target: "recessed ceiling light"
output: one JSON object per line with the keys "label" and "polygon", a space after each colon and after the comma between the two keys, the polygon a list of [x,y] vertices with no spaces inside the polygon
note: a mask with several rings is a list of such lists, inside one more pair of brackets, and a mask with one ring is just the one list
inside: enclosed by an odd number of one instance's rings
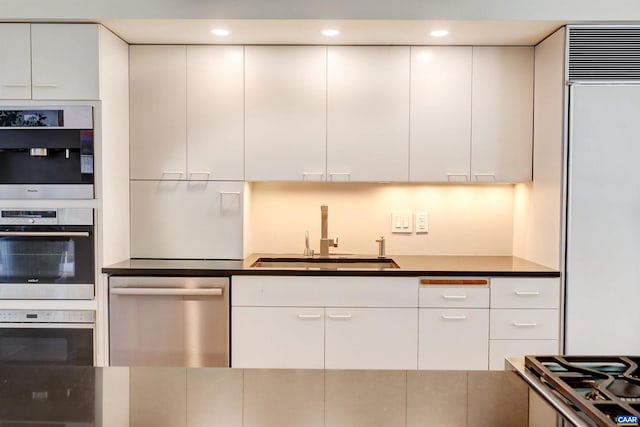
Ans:
{"label": "recessed ceiling light", "polygon": [[431,36],[438,37],[443,37],[447,35],[448,35],[449,32],[446,30],[440,29],[442,30],[435,30],[430,32]]}
{"label": "recessed ceiling light", "polygon": [[228,36],[230,33],[230,31],[226,29],[220,28],[215,28],[211,30],[211,32],[212,34],[218,36]]}
{"label": "recessed ceiling light", "polygon": [[330,37],[336,36],[340,34],[340,31],[336,29],[325,29],[321,31],[322,35]]}

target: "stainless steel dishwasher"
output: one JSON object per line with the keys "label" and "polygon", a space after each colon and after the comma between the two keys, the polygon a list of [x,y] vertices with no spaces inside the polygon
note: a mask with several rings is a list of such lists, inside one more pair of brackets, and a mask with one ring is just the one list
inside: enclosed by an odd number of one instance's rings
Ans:
{"label": "stainless steel dishwasher", "polygon": [[109,281],[109,305],[110,366],[172,366],[201,367],[206,366],[229,367],[229,278],[211,277],[111,277]]}

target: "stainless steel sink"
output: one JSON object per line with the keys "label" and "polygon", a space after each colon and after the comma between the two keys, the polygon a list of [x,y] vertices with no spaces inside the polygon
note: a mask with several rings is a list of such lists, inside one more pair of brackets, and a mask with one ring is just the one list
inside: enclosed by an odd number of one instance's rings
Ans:
{"label": "stainless steel sink", "polygon": [[393,259],[387,258],[346,258],[344,257],[330,258],[271,258],[263,257],[256,260],[250,267],[278,268],[289,269],[287,268],[326,269],[376,269],[399,268],[398,264]]}

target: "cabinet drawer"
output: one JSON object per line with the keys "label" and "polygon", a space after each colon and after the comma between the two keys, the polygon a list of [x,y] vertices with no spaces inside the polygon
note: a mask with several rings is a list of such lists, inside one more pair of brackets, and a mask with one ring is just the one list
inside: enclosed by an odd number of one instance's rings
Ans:
{"label": "cabinet drawer", "polygon": [[468,286],[424,286],[419,289],[419,307],[446,308],[448,307],[489,308],[489,294],[490,292],[488,287]]}
{"label": "cabinet drawer", "polygon": [[512,357],[521,357],[527,355],[553,355],[559,353],[558,340],[490,340],[489,349],[489,370],[505,370],[505,358]]}
{"label": "cabinet drawer", "polygon": [[490,339],[558,339],[559,334],[558,325],[559,321],[558,316],[559,311],[552,309],[492,309],[490,316]]}
{"label": "cabinet drawer", "polygon": [[559,308],[560,294],[560,278],[493,278],[491,281],[491,308],[549,308],[555,309]]}
{"label": "cabinet drawer", "polygon": [[324,307],[328,306],[337,307],[417,307],[418,300],[417,289],[415,278],[407,277],[352,277],[334,276],[330,277],[276,276],[232,276],[232,306],[309,306]]}

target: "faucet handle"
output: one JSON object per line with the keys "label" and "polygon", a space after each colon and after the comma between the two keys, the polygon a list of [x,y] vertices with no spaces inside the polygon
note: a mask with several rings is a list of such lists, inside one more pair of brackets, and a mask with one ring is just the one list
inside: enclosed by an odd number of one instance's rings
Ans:
{"label": "faucet handle", "polygon": [[309,230],[305,231],[305,248],[303,254],[304,257],[313,257],[314,253],[312,249],[310,249],[309,242]]}
{"label": "faucet handle", "polygon": [[385,240],[384,236],[379,236],[381,237],[375,241],[378,243],[378,257],[381,258],[385,258]]}
{"label": "faucet handle", "polygon": [[330,239],[330,244],[334,247],[338,247],[338,237],[334,237],[336,238]]}

